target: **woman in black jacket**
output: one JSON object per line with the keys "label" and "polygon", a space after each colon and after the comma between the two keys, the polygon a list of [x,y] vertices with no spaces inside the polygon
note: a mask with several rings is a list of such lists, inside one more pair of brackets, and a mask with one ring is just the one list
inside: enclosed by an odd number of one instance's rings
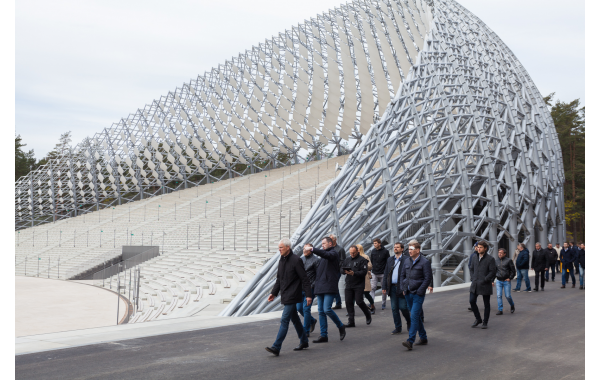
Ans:
{"label": "woman in black jacket", "polygon": [[516,269],[512,260],[507,257],[506,249],[500,248],[498,252],[499,258],[495,260],[497,269],[496,274],[496,280],[495,284],[497,293],[498,311],[496,315],[503,315],[503,305],[502,296],[503,290],[507,300],[511,306],[511,313],[514,313],[515,307],[511,294],[511,280],[516,276]]}

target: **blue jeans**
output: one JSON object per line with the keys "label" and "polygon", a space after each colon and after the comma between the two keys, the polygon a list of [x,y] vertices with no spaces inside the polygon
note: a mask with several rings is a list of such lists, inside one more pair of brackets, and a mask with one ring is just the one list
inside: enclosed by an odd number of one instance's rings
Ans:
{"label": "blue jeans", "polygon": [[335,325],[339,328],[343,327],[343,324],[340,320],[337,315],[332,309],[332,304],[336,294],[320,294],[316,295],[318,300],[318,307],[320,330],[320,336],[327,337],[327,315],[332,320]]}
{"label": "blue jeans", "polygon": [[397,293],[395,285],[392,285],[389,296],[390,296],[391,307],[395,328],[396,330],[401,331],[402,329],[402,318],[399,316],[401,311],[405,319],[408,327],[411,316],[408,307],[406,299]]}
{"label": "blue jeans", "polygon": [[299,317],[297,313],[296,304],[290,304],[284,305],[279,332],[273,346],[276,350],[280,351],[284,340],[287,334],[289,326],[290,318],[292,322],[300,339],[300,343],[308,343],[308,339],[304,330],[301,322]]}
{"label": "blue jeans", "polygon": [[339,290],[338,290],[337,294],[336,292],[334,299],[335,297],[336,306],[339,305],[341,305],[342,302],[341,297]]}
{"label": "blue jeans", "polygon": [[414,343],[416,336],[417,330],[419,333],[419,337],[423,340],[427,340],[427,336],[424,327],[421,316],[422,311],[422,307],[424,300],[425,296],[420,296],[416,294],[409,293],[405,295],[405,296],[408,307],[410,311],[411,319],[411,325],[409,331],[409,335],[408,342]]}
{"label": "blue jeans", "polygon": [[[576,283],[575,279],[574,270],[572,265],[563,265],[562,276],[562,285],[565,286],[568,275],[570,274],[572,281],[573,285],[574,284]],[[566,271],[569,270],[569,272]]]}
{"label": "blue jeans", "polygon": [[584,274],[585,270],[580,264],[579,266],[579,273],[580,286],[585,286],[585,279]]}
{"label": "blue jeans", "polygon": [[[305,292],[302,292],[303,298],[303,302],[295,304],[299,314],[303,316],[304,322],[304,329],[307,335],[310,333],[310,326],[316,319],[312,317],[311,312],[312,302],[311,305],[307,305],[306,297]],[[311,296],[314,303],[314,289],[311,289]]]}
{"label": "blue jeans", "polygon": [[503,303],[502,296],[503,290],[505,296],[507,300],[511,306],[515,306],[511,296],[511,281],[505,282],[507,281],[502,281],[496,280],[497,299],[498,305],[498,311],[503,311]]}
{"label": "blue jeans", "polygon": [[521,282],[524,277],[526,286],[526,291],[532,290],[531,289],[530,282],[528,274],[528,269],[517,269],[517,281],[515,290],[520,290],[521,286]]}

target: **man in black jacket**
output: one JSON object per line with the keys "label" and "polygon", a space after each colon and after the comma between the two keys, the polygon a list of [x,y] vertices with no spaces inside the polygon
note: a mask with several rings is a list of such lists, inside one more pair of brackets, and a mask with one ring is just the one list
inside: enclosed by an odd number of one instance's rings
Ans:
{"label": "man in black jacket", "polygon": [[310,247],[313,253],[321,258],[317,267],[314,292],[318,300],[318,304],[320,331],[320,336],[312,343],[319,343],[328,342],[328,338],[327,317],[329,317],[338,328],[340,335],[340,340],[344,340],[346,333],[344,325],[332,308],[333,301],[337,292],[339,292],[338,282],[340,274],[339,256],[332,246],[332,239],[325,236],[322,240],[322,249]]}
{"label": "man in black jacket", "polygon": [[[479,241],[477,247],[478,257],[471,262],[472,279],[470,290],[470,300],[471,308],[476,319],[471,327],[476,327],[483,322],[482,328],[487,330],[487,325],[491,309],[490,304],[490,297],[493,293],[493,281],[496,276],[497,270],[494,258],[488,254],[489,245],[484,241]],[[484,319],[482,320],[477,304],[477,299],[480,294],[484,302]]]}
{"label": "man in black jacket", "polygon": [[349,248],[350,256],[342,263],[342,269],[346,275],[345,282],[345,296],[346,306],[348,313],[348,322],[344,327],[355,327],[355,314],[354,301],[365,314],[367,326],[371,324],[371,314],[369,309],[364,302],[364,296],[365,280],[368,269],[368,260],[360,256],[358,248],[354,245]]}
{"label": "man in black jacket", "polygon": [[[371,283],[371,297],[375,299],[375,291],[377,290],[377,286],[378,282],[381,282],[383,288],[383,280],[385,269],[387,262],[388,258],[391,256],[388,250],[384,248],[382,244],[380,239],[377,238],[373,240],[373,244],[374,248],[371,253],[372,274]],[[381,308],[383,311],[386,307],[386,294],[382,294],[382,306]]]}
{"label": "man in black jacket", "polygon": [[394,254],[396,255],[388,258],[384,274],[384,278],[382,284],[382,294],[389,294],[393,319],[395,328],[392,332],[392,335],[396,335],[402,333],[402,320],[400,316],[400,311],[406,320],[407,330],[410,330],[410,314],[406,300],[401,288],[400,276],[403,265],[408,256],[403,255],[404,248],[401,242],[394,243]]}
{"label": "man in black jacket", "polygon": [[[341,272],[341,265],[344,261],[346,258],[346,254],[345,250],[342,246],[337,244],[337,236],[334,234],[330,234],[329,237],[331,238],[332,242],[332,246],[333,250],[339,255],[340,270]],[[332,308],[335,310],[336,309],[340,309],[342,308],[341,303],[342,305],[341,295],[340,297],[339,289],[338,291],[335,298],[336,305]],[[341,275],[342,271],[341,273],[340,271],[340,277]]]}
{"label": "man in black jacket", "polygon": [[401,286],[407,302],[411,317],[411,323],[408,340],[402,343],[408,350],[412,350],[417,331],[419,332],[420,341],[414,345],[426,345],[428,341],[422,318],[422,308],[426,291],[432,280],[431,262],[421,255],[420,250],[421,246],[417,240],[412,240],[408,243],[410,258],[404,261],[400,277]]}
{"label": "man in black jacket", "polygon": [[[291,251],[291,241],[288,239],[282,239],[279,244],[279,251],[281,256],[279,261],[276,282],[268,298],[268,302],[272,302],[281,290],[281,302],[284,306],[280,327],[277,337],[272,347],[266,347],[266,350],[278,357],[288,330],[290,318],[294,326],[300,339],[300,344],[293,350],[298,351],[308,348],[308,339],[297,312],[296,306],[298,302],[302,302],[302,290],[306,294],[310,294],[310,283],[307,276],[301,259]],[[312,298],[307,297],[307,304],[312,303]]]}
{"label": "man in black jacket", "polygon": [[549,261],[547,253],[542,249],[541,245],[538,241],[535,245],[535,249],[532,254],[532,260],[531,265],[535,272],[535,285],[534,292],[539,290],[540,277],[541,279],[541,290],[544,291],[545,281],[545,272],[549,267]]}
{"label": "man in black jacket", "polygon": [[513,260],[509,259],[506,251],[503,247],[498,250],[499,258],[495,259],[497,268],[496,277],[496,282],[495,282],[497,293],[498,311],[495,315],[503,315],[503,310],[502,293],[504,292],[507,300],[511,306],[511,313],[514,313],[515,307],[511,294],[511,280],[516,276],[516,269]]}
{"label": "man in black jacket", "polygon": [[554,283],[555,279],[555,268],[558,256],[558,254],[554,248],[553,247],[551,243],[548,243],[547,248],[543,249],[548,258],[548,262],[549,266],[545,273],[545,279],[547,283],[550,279],[550,270],[552,271],[552,275],[551,279]]}
{"label": "man in black jacket", "polygon": [[304,318],[304,328],[308,338],[313,331],[317,322],[317,321],[311,314],[311,310],[312,304],[307,304],[307,297],[313,299],[314,299],[314,288],[316,277],[316,269],[320,260],[317,256],[313,254],[311,250],[312,244],[305,244],[302,257],[301,257],[306,273],[311,285],[311,293],[309,294],[302,292],[303,298],[303,302],[297,304],[298,313]]}
{"label": "man in black jacket", "polygon": [[570,275],[572,282],[572,288],[576,287],[575,280],[573,264],[575,260],[575,256],[576,252],[572,249],[566,241],[563,245],[563,248],[560,253],[560,259],[562,266],[562,284],[561,288],[565,288],[565,285],[568,275]]}

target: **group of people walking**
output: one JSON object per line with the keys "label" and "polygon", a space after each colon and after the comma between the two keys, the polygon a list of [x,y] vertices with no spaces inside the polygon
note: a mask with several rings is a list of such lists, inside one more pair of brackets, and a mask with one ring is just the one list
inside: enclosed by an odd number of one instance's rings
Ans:
{"label": "group of people walking", "polygon": [[[342,247],[338,246],[335,234],[323,238],[321,249],[305,243],[302,256],[294,255],[291,249],[291,241],[287,239],[280,240],[279,247],[280,257],[276,281],[268,298],[269,303],[280,295],[280,302],[284,305],[279,332],[273,345],[265,349],[278,357],[291,321],[301,342],[293,350],[298,351],[309,347],[308,338],[315,328],[317,321],[311,314],[311,306],[315,296],[318,301],[320,335],[312,342],[316,344],[328,342],[328,318],[338,330],[340,341],[345,338],[347,328],[356,327],[355,314],[355,303],[365,316],[367,325],[371,324],[372,316],[375,312],[373,296],[379,282],[381,283],[384,296],[389,295],[395,327],[391,334],[399,334],[402,330],[401,312],[406,322],[410,337],[402,344],[409,350],[413,350],[413,345],[427,345],[427,338],[422,311],[426,290],[431,289],[432,277],[431,263],[420,254],[420,243],[415,240],[409,242],[408,255],[403,254],[404,246],[400,243],[394,243],[394,256],[390,255],[379,239],[374,239],[374,250],[370,257],[364,253],[363,247],[359,245],[350,246],[347,257]],[[344,290],[348,320],[344,325],[334,310],[333,303],[339,294],[338,283],[342,273],[346,276]],[[370,303],[368,307],[364,301],[365,296]],[[417,332],[420,338],[419,342],[415,343]],[[299,319],[302,315],[304,322]]]}
{"label": "group of people walking", "polygon": [[[386,306],[386,298],[390,298],[394,327],[392,334],[396,335],[402,333],[402,318],[404,318],[409,337],[403,344],[410,351],[417,345],[428,345],[428,340],[424,325],[423,304],[427,290],[433,292],[433,276],[430,261],[421,255],[421,246],[417,240],[410,240],[406,255],[402,242],[394,243],[394,255],[390,254],[379,239],[374,239],[371,256],[366,255],[361,245],[350,245],[347,256],[344,248],[338,245],[335,234],[322,238],[321,249],[305,243],[302,256],[294,255],[291,249],[291,240],[285,239],[281,240],[278,247],[280,255],[276,281],[268,298],[269,303],[279,296],[284,307],[277,338],[271,347],[266,347],[267,351],[278,356],[291,321],[301,342],[293,351],[309,348],[308,338],[315,328],[317,321],[311,314],[311,306],[316,296],[318,307],[320,334],[312,343],[328,343],[328,318],[338,330],[340,340],[344,340],[347,328],[356,327],[355,314],[355,303],[365,316],[367,325],[371,324],[372,316],[375,312],[374,297],[377,284],[381,282],[382,294],[382,311]],[[495,285],[498,302],[498,316],[503,314],[503,293],[510,306],[511,313],[515,313],[515,305],[511,295],[511,281],[517,276],[516,292],[520,292],[521,282],[525,281],[527,291],[531,291],[528,273],[530,264],[528,249],[521,243],[511,261],[505,249],[499,248],[497,259],[488,254],[489,244],[480,240],[475,246],[468,263],[471,279],[469,309],[476,316],[472,327],[487,329],[491,310],[490,299]],[[555,278],[555,269],[562,270],[563,289],[569,273],[575,288],[574,263],[579,266],[580,289],[584,289],[585,251],[584,243],[578,247],[565,243],[560,252],[550,244],[544,249],[536,242],[536,249],[532,255],[531,266],[535,272],[535,291],[544,290],[545,282]],[[344,291],[348,321],[344,325],[334,310],[342,308],[338,284],[341,275],[345,275]],[[482,318],[477,303],[478,296],[483,298],[484,312]],[[368,307],[364,301],[364,297],[370,302]],[[415,343],[417,332],[420,339]]]}

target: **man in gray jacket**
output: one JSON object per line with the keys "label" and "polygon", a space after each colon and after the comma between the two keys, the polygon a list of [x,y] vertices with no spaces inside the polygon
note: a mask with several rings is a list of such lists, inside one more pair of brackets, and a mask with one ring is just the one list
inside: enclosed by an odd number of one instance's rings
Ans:
{"label": "man in gray jacket", "polygon": [[301,257],[306,273],[311,285],[311,294],[307,294],[303,291],[302,293],[304,301],[297,304],[297,311],[304,319],[304,328],[308,338],[313,331],[317,322],[317,321],[311,314],[311,310],[312,304],[307,304],[307,297],[313,299],[314,299],[314,289],[316,277],[316,269],[319,264],[320,258],[313,254],[311,249],[314,245],[310,244],[305,244],[302,257]]}

